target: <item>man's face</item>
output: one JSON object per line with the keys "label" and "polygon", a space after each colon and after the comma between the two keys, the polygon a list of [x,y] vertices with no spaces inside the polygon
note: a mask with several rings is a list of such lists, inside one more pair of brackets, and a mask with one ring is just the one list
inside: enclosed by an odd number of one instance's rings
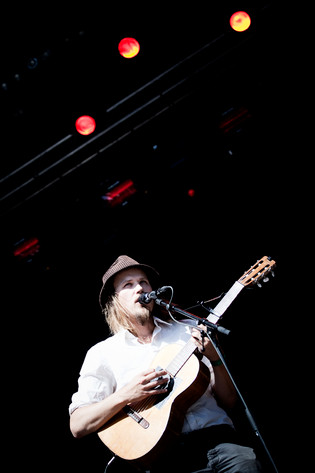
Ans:
{"label": "man's face", "polygon": [[136,318],[140,322],[147,319],[149,317],[154,305],[154,301],[151,301],[148,305],[143,305],[138,302],[139,297],[141,293],[153,291],[148,279],[144,271],[137,268],[131,268],[122,271],[117,274],[114,279],[114,287],[115,291],[118,295],[119,301],[126,310],[127,313]]}

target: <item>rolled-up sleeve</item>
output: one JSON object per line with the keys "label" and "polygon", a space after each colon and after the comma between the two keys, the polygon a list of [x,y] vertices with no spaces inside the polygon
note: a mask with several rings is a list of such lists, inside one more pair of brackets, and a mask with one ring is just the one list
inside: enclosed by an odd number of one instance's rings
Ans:
{"label": "rolled-up sleeve", "polygon": [[112,371],[97,349],[94,347],[88,351],[80,371],[80,375],[78,381],[78,390],[72,395],[71,402],[69,406],[69,414],[79,407],[80,407],[101,401],[116,390],[116,382]]}

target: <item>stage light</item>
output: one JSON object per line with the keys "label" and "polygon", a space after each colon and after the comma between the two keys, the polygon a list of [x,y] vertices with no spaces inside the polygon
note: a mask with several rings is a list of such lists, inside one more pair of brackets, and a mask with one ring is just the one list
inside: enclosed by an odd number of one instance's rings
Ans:
{"label": "stage light", "polygon": [[228,134],[231,132],[235,132],[236,130],[240,131],[243,124],[247,121],[252,118],[251,112],[249,111],[247,107],[243,106],[239,106],[237,107],[231,107],[223,112],[221,120],[219,123],[219,128],[223,133]]}
{"label": "stage light", "polygon": [[251,19],[249,15],[244,11],[239,11],[234,13],[233,13],[231,17],[230,18],[230,25],[232,29],[238,32],[242,32],[248,29],[251,23]]}
{"label": "stage light", "polygon": [[28,240],[23,239],[15,244],[15,248],[13,252],[14,256],[21,260],[26,258],[30,259],[37,253],[38,253],[40,248],[39,239],[35,237],[34,237],[27,239]]}
{"label": "stage light", "polygon": [[75,125],[77,132],[83,135],[88,135],[94,132],[96,125],[96,123],[93,117],[86,115],[82,115],[84,116],[81,116],[76,120]]}
{"label": "stage light", "polygon": [[127,199],[136,193],[136,189],[134,183],[130,178],[122,182],[117,182],[112,186],[108,190],[105,195],[101,197],[104,201],[108,203],[110,207],[114,207],[126,203]]}
{"label": "stage light", "polygon": [[126,37],[121,40],[118,45],[118,49],[120,54],[125,58],[132,58],[136,56],[139,52],[140,50],[140,46],[139,42],[135,39],[130,37]]}

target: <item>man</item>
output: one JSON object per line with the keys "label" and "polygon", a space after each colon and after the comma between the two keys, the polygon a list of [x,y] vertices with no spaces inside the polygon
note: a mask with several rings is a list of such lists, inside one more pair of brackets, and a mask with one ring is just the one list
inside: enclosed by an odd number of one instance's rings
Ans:
{"label": "man", "polygon": [[[212,343],[207,337],[202,337],[201,329],[205,327],[190,323],[180,324],[162,315],[158,316],[153,314],[158,308],[153,301],[146,304],[138,302],[140,295],[157,287],[159,275],[155,269],[139,262],[123,254],[111,265],[102,278],[103,284],[99,299],[112,335],[94,346],[88,351],[80,373],[78,391],[73,394],[70,408],[70,429],[75,438],[99,431],[111,419],[123,409],[150,398],[166,396],[168,391],[166,366],[159,367],[158,376],[152,364],[158,353],[170,344],[184,345],[192,339],[202,361],[207,367],[211,376],[205,392],[183,413],[183,422],[176,443],[170,445],[167,455],[162,451],[149,467],[152,472],[160,470],[174,471],[174,465],[177,471],[240,472],[255,473],[261,470],[252,448],[240,445],[232,422],[225,410],[233,407],[237,399],[237,395],[229,376]],[[120,464],[119,471],[128,469],[131,463],[126,461]],[[137,442],[137,438],[132,438],[129,442]]]}

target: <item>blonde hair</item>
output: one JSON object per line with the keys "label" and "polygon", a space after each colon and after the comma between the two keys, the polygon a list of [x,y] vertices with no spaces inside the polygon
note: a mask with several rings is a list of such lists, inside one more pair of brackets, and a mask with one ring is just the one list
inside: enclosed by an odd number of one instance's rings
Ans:
{"label": "blonde hair", "polygon": [[[120,302],[117,294],[113,292],[108,298],[105,304],[103,311],[105,318],[107,324],[112,335],[118,332],[122,329],[128,330],[132,333],[134,332],[134,328],[130,320],[130,315],[127,310]],[[170,320],[169,314],[164,310],[160,307],[155,305],[152,315],[156,315],[160,318],[166,320]]]}
{"label": "blonde hair", "polygon": [[116,293],[110,295],[107,301],[103,310],[105,317],[106,322],[112,334],[116,333],[122,329],[132,330],[132,326],[129,320],[129,318],[126,310],[119,301],[118,297]]}

